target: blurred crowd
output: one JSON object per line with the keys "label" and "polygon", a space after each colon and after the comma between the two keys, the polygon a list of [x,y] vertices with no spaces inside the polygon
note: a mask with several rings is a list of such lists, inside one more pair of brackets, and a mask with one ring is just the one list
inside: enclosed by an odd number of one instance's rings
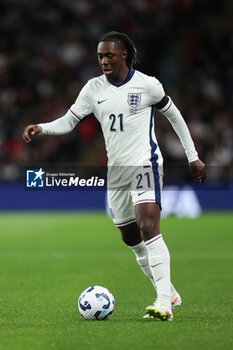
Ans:
{"label": "blurred crowd", "polygon": [[[21,138],[25,125],[54,120],[64,114],[75,100],[82,86],[91,78],[102,73],[97,63],[96,50],[99,36],[108,31],[115,30],[125,32],[134,40],[138,51],[138,62],[136,68],[147,74],[156,76],[163,84],[166,92],[173,100],[182,113],[189,127],[200,157],[206,164],[231,167],[232,163],[232,132],[233,61],[232,56],[233,43],[232,0],[227,0],[218,2],[207,0],[92,0],[39,0],[1,0],[0,5],[1,18],[0,23],[0,180],[17,180],[21,175],[21,167],[39,164],[106,164],[106,157],[102,133],[99,125],[93,116],[89,116],[83,121],[69,135],[48,137],[42,136],[35,138],[28,146]],[[156,113],[156,132],[166,164],[183,164],[186,159],[181,145],[166,118]]]}

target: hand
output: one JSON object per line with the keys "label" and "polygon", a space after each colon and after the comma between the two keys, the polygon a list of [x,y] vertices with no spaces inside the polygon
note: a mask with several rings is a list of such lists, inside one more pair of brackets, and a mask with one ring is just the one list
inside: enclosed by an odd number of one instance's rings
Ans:
{"label": "hand", "polygon": [[195,181],[201,183],[205,180],[206,176],[205,168],[205,164],[200,160],[199,159],[195,161],[189,163],[189,168],[192,175]]}
{"label": "hand", "polygon": [[31,136],[37,135],[38,133],[42,132],[42,130],[41,126],[35,125],[28,125],[25,129],[23,134],[22,136],[23,138],[26,142],[27,143],[31,142]]}

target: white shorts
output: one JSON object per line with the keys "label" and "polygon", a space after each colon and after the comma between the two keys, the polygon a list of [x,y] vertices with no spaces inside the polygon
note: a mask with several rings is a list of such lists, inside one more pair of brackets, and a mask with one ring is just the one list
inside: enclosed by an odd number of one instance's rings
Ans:
{"label": "white shorts", "polygon": [[159,204],[161,207],[161,193],[163,181],[163,176],[158,173],[157,169],[154,169],[146,167],[141,167],[134,175],[131,183],[127,185],[114,189],[109,189],[107,195],[108,193],[108,202],[110,211],[114,224],[118,227],[125,226],[136,221],[135,217],[134,206],[139,204],[144,203],[150,202]]}

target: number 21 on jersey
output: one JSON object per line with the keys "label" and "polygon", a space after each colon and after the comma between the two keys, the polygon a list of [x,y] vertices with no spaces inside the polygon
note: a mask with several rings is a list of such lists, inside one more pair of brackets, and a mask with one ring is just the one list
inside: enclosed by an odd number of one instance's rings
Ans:
{"label": "number 21 on jersey", "polygon": [[109,117],[110,122],[111,120],[110,131],[114,132],[119,131],[124,131],[123,124],[123,114],[119,114],[117,117],[115,114],[110,114]]}

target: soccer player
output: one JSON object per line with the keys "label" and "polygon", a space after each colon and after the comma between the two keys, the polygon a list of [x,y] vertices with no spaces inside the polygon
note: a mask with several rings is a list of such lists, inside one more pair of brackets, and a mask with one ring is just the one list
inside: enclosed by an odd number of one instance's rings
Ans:
{"label": "soccer player", "polygon": [[154,132],[154,119],[153,112],[155,107],[168,119],[178,136],[184,148],[189,164],[190,170],[195,180],[201,183],[205,180],[205,165],[198,157],[187,126],[180,112],[172,101],[170,97],[166,95],[160,82],[154,77],[148,76],[132,68],[136,62],[136,49],[134,43],[126,34],[117,32],[110,32],[105,34],[100,38],[97,49],[97,57],[103,74],[88,81],[79,94],[75,102],[64,116],[51,122],[27,126],[24,131],[23,138],[27,143],[31,141],[31,137],[38,134],[45,135],[58,135],[68,133],[86,116],[93,113],[101,125],[105,141],[108,159],[109,178],[108,191],[108,201],[114,224],[120,229],[123,241],[135,252],[137,262],[142,270],[151,280],[157,293],[157,298],[154,303],[146,308],[146,317],[153,317],[169,321],[173,319],[172,309],[181,304],[181,297],[170,282],[170,254],[160,231],[161,191],[162,185],[162,165],[163,161]]}

